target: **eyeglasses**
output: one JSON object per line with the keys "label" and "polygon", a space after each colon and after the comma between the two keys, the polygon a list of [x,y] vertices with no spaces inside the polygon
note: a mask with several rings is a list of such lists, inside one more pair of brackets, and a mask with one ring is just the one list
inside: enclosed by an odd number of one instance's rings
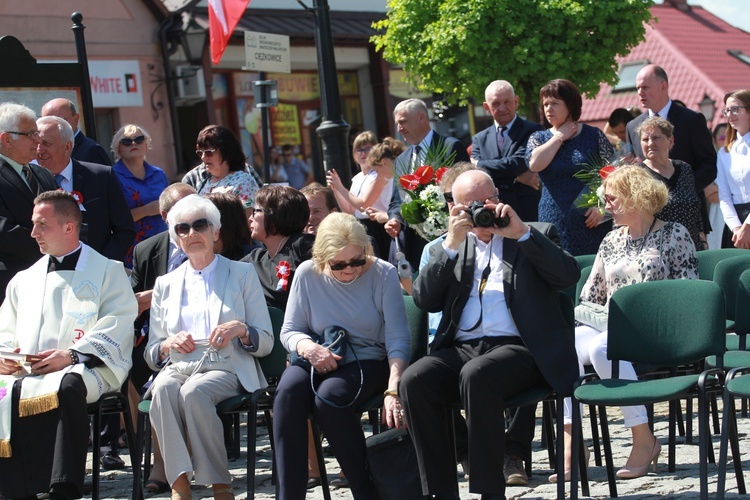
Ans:
{"label": "eyeglasses", "polygon": [[196,154],[201,158],[205,157],[204,156],[209,158],[213,156],[217,149],[207,149],[203,150],[199,149],[196,149]]}
{"label": "eyeglasses", "polygon": [[10,131],[6,131],[6,133],[23,136],[29,137],[31,139],[39,139],[40,137],[40,131],[24,132]]}
{"label": "eyeglasses", "polygon": [[373,147],[368,147],[364,148],[358,148],[355,150],[357,154],[368,154],[371,152],[372,148]]}
{"label": "eyeglasses", "polygon": [[177,235],[181,237],[186,237],[189,233],[191,228],[198,233],[202,233],[206,231],[208,227],[212,225],[207,219],[203,218],[195,221],[192,224],[188,223],[179,223],[174,226],[174,230]]}
{"label": "eyeglasses", "polygon": [[452,194],[453,193],[448,191],[443,193],[443,196],[447,204],[448,203],[453,203],[454,201],[454,199]]}
{"label": "eyeglasses", "polygon": [[723,110],[722,111],[722,116],[727,117],[730,115],[736,115],[738,114],[740,109],[749,109],[750,107],[746,106],[732,106]]}
{"label": "eyeglasses", "polygon": [[[486,200],[488,200],[495,202],[499,202],[500,198],[498,194],[496,194],[486,198]],[[470,202],[466,203],[456,202],[458,205],[462,204],[466,206],[470,206],[470,205],[475,202]],[[485,200],[477,200],[478,204],[479,203],[485,204]],[[451,199],[453,199],[452,194],[451,195]],[[444,193],[444,198],[446,194],[447,193]],[[445,201],[448,201],[447,197]]]}
{"label": "eyeglasses", "polygon": [[340,262],[329,262],[329,266],[332,271],[341,271],[349,267],[356,268],[364,266],[367,262],[366,258],[359,258],[348,261]]}
{"label": "eyeglasses", "polygon": [[605,203],[613,204],[616,201],[617,197],[613,195],[605,194],[604,197]]}
{"label": "eyeglasses", "polygon": [[129,146],[133,144],[134,143],[138,144],[142,144],[145,140],[145,136],[144,135],[140,135],[133,138],[124,137],[120,139],[120,143],[125,146]]}

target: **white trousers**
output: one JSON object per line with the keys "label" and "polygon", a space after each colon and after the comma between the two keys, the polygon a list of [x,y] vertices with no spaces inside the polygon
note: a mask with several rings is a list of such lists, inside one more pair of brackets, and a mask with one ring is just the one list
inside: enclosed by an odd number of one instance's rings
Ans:
{"label": "white trousers", "polygon": [[[593,365],[596,372],[601,379],[607,379],[612,377],[612,363],[607,357],[607,331],[601,332],[592,327],[583,325],[575,328],[575,345],[578,357],[579,372],[584,375],[584,365]],[[625,427],[629,428],[648,422],[646,407],[641,405],[621,407]],[[619,367],[619,378],[627,380],[637,380],[637,376],[631,362],[621,361]],[[564,400],[564,421],[566,425],[572,423],[572,405],[570,397]]]}
{"label": "white trousers", "polygon": [[169,365],[154,380],[153,398],[149,416],[163,454],[166,477],[170,485],[183,473],[190,479],[194,471],[196,483],[206,485],[231,483],[222,424],[216,410],[216,404],[241,392],[241,385],[236,375],[230,372],[215,370],[197,373],[188,379],[188,374],[179,372],[174,365]]}

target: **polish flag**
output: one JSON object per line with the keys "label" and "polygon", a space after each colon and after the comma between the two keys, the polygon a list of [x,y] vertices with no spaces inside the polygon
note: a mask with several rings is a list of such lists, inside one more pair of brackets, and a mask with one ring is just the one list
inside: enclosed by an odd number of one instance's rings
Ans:
{"label": "polish flag", "polygon": [[239,21],[245,12],[250,0],[208,0],[209,24],[211,58],[214,65],[218,64],[228,44],[232,34]]}

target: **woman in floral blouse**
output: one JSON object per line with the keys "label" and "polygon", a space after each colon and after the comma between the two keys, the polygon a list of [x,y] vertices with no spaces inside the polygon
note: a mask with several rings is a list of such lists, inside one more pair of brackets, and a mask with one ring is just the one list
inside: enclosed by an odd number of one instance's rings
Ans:
{"label": "woman in floral blouse", "polygon": [[[581,292],[580,301],[608,306],[610,297],[620,288],[636,283],[669,279],[698,279],[696,251],[687,229],[679,223],[662,221],[655,216],[666,205],[669,195],[665,184],[654,177],[642,166],[628,165],[617,168],[604,180],[606,207],[612,213],[616,227],[605,238],[601,244],[590,274]],[[645,406],[621,407],[625,426],[632,430],[633,446],[625,467],[616,472],[619,478],[628,479],[645,475],[658,458],[661,447],[649,428]],[[576,345],[581,373],[584,365],[592,365],[600,378],[611,378],[611,362],[607,357],[607,332],[579,322],[575,330]],[[565,406],[566,470],[564,479],[569,480],[570,458],[571,403],[567,398]],[[620,379],[638,379],[631,363],[620,361]],[[552,475],[549,480],[556,483],[557,475]]]}

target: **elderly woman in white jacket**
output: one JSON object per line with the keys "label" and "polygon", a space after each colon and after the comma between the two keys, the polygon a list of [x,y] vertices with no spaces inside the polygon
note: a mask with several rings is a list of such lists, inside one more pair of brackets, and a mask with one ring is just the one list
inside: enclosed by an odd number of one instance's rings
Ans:
{"label": "elderly woman in white jacket", "polygon": [[167,480],[172,486],[172,500],[190,499],[190,477],[194,473],[197,484],[212,484],[214,498],[228,500],[233,498],[221,423],[215,411],[216,404],[245,390],[252,391],[267,384],[256,358],[269,354],[273,345],[272,326],[261,287],[253,265],[229,260],[213,253],[214,243],[219,236],[220,215],[213,203],[197,195],[191,195],[177,202],[168,214],[169,232],[189,259],[174,271],[157,279],[153,293],[151,312],[151,338],[145,354],[148,364],[154,369],[162,369],[153,384],[150,417],[164,457]]}

